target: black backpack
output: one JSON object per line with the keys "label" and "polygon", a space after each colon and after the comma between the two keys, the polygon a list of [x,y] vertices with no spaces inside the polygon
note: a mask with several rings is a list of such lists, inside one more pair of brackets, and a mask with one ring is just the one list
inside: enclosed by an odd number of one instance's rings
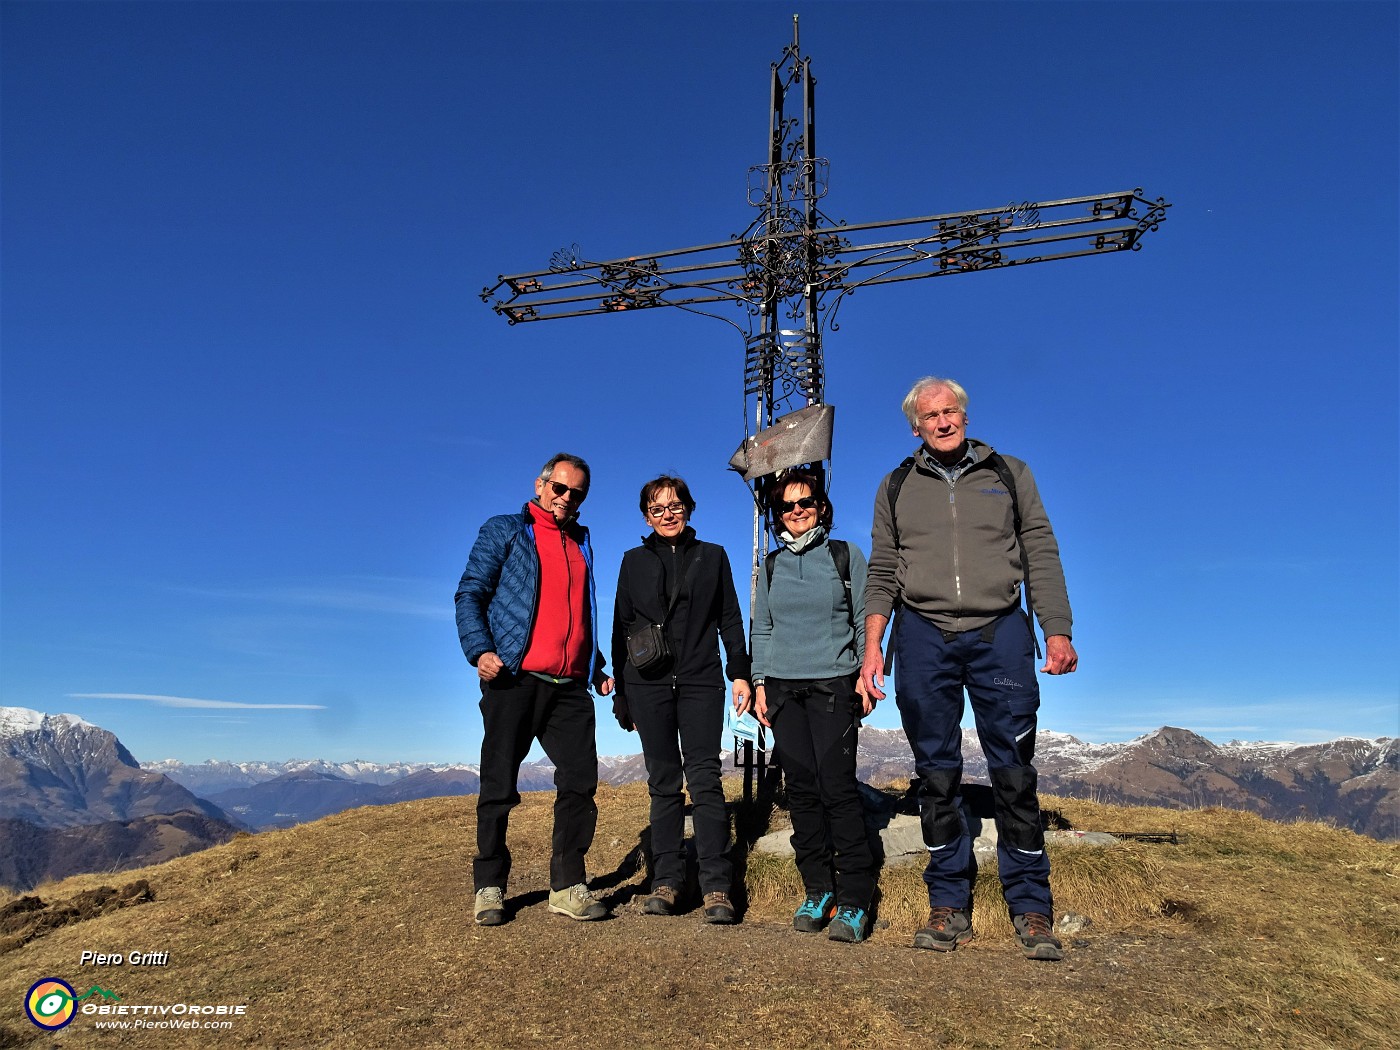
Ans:
{"label": "black backpack", "polygon": [[[1010,495],[1013,514],[1013,527],[1020,553],[1023,570],[1023,595],[1028,626],[1032,622],[1032,604],[1029,559],[1021,536],[1022,524],[1016,486],[1008,464],[999,453],[993,451],[985,461],[994,471]],[[909,473],[914,467],[916,454],[906,457],[890,475],[887,490],[893,536],[897,549],[898,543],[898,532],[896,504],[900,490]],[[1033,628],[1031,634],[1037,658],[1043,655]]]}

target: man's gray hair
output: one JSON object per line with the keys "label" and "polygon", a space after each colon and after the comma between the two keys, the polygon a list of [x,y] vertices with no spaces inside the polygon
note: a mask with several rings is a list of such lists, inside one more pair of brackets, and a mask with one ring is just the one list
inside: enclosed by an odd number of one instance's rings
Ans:
{"label": "man's gray hair", "polygon": [[925,392],[935,389],[947,389],[953,394],[963,412],[966,413],[969,401],[966,390],[954,379],[926,376],[915,382],[902,402],[902,409],[912,429],[918,429],[917,402]]}
{"label": "man's gray hair", "polygon": [[561,452],[551,457],[542,467],[539,477],[541,481],[549,480],[556,466],[561,462],[565,462],[571,465],[583,473],[587,483],[591,485],[591,471],[586,461],[577,455]]}

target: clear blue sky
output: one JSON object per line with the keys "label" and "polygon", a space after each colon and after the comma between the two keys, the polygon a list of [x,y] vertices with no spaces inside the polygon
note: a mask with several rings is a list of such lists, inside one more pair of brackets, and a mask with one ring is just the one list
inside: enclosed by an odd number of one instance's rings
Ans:
{"label": "clear blue sky", "polygon": [[[1215,738],[1312,740],[1400,733],[1397,417],[1397,5],[1389,3],[6,4],[3,26],[3,704],[74,713],[116,732],[139,758],[477,760],[480,735],[476,680],[457,644],[451,597],[479,523],[528,499],[535,470],[561,447],[588,457],[595,477],[587,507],[609,611],[620,554],[643,533],[635,491],[658,470],[681,471],[696,490],[700,535],[726,544],[746,581],[749,495],[724,464],[742,436],[741,345],[729,327],[671,310],[509,327],[476,298],[500,274],[541,268],[567,242],[600,259],[723,239],[747,226],[745,169],[764,160],[769,67],[790,39],[794,10],[818,79],[818,150],[832,162],[827,214],[858,222],[1142,187],[1174,206],[1142,252],[868,290],[850,299],[827,342],[828,398],[838,406],[834,493],[841,535],[867,546],[874,485],[914,444],[897,406],[911,379],[930,372],[955,376],[971,391],[971,433],[1033,465],[1064,550],[1082,670],[1043,684],[1042,725],[1095,741],[1121,740],[1169,723]],[[600,751],[636,751],[600,706]],[[91,694],[216,701],[213,707]],[[892,702],[872,722],[898,725]]]}

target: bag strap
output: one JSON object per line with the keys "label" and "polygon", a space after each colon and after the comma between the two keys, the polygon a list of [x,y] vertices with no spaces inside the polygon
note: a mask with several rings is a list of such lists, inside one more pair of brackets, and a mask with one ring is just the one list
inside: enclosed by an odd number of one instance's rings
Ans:
{"label": "bag strap", "polygon": [[848,542],[843,540],[832,540],[828,539],[828,547],[838,575],[844,587],[847,604],[848,620],[854,634],[855,628],[855,614],[853,606],[850,564],[850,552]]}
{"label": "bag strap", "polygon": [[1043,657],[1032,619],[1034,606],[1032,598],[1029,560],[1022,534],[1022,521],[1020,513],[1016,485],[1008,464],[998,452],[992,452],[987,461],[1009,493],[1012,503],[1013,525],[1023,568],[1023,596],[1026,620],[1032,637],[1033,645],[1037,658]]}
{"label": "bag strap", "polygon": [[[899,545],[899,539],[896,508],[899,492],[913,467],[918,450],[913,454],[909,455],[891,472],[887,485],[887,496],[889,508],[893,546],[897,552]],[[891,643],[886,652],[884,672],[887,676],[892,673],[894,658],[894,647]],[[902,609],[902,602],[896,592],[890,619],[896,622]]]}
{"label": "bag strap", "polygon": [[887,487],[887,492],[890,514],[892,536],[895,548],[898,549],[898,531],[896,505],[900,490],[915,462],[915,456],[912,454],[907,457],[891,472]]}

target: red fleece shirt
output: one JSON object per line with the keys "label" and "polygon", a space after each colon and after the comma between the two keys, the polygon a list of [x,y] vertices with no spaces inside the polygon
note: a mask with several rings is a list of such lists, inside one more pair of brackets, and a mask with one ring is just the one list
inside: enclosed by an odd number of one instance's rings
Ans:
{"label": "red fleece shirt", "polygon": [[587,565],[578,542],[558,525],[552,513],[533,502],[528,505],[534,520],[534,535],[541,568],[537,612],[522,664],[522,670],[575,679],[587,678],[590,661],[588,621]]}

